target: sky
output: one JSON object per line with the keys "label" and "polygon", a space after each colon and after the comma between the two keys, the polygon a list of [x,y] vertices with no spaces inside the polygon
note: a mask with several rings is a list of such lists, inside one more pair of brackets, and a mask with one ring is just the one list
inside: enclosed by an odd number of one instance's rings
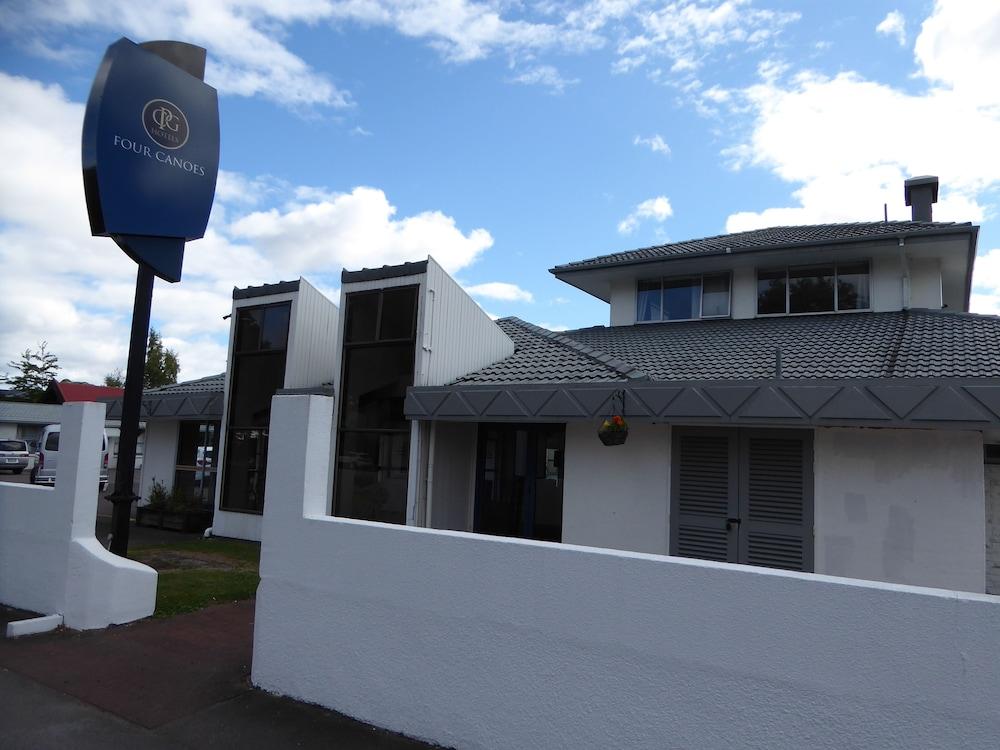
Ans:
{"label": "sky", "polygon": [[908,176],[934,174],[942,181],[934,219],[975,222],[981,226],[971,309],[1000,315],[1000,85],[1000,3],[947,0],[932,2],[782,2],[771,0],[595,0],[586,3],[449,0],[4,0],[0,5],[0,222],[0,368],[43,340],[60,359],[61,377],[96,382],[126,362],[136,266],[110,239],[90,236],[82,190],[80,140],[84,104],[103,51],[118,38],[183,40],[208,49],[206,81],[220,93],[221,172],[206,237],[188,244],[180,283],[155,282],[152,324],[179,355],[182,380],[224,371],[232,288],[304,277],[338,302],[340,272],[434,256],[492,316],[513,315],[556,330],[608,323],[607,305],[555,279],[547,270],[555,265],[611,252],[765,226],[882,219],[909,219],[902,184]]}

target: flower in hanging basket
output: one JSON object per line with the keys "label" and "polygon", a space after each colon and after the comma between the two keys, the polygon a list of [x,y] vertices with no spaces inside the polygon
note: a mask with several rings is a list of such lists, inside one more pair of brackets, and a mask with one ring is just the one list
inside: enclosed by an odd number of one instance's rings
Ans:
{"label": "flower in hanging basket", "polygon": [[624,443],[628,435],[628,427],[627,423],[621,415],[614,415],[605,419],[602,423],[598,431],[598,437],[605,446],[620,445]]}

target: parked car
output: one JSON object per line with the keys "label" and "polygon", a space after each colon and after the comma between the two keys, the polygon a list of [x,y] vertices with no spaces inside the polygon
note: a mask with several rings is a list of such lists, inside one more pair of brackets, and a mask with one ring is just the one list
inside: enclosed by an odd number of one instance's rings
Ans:
{"label": "parked car", "polygon": [[[59,458],[60,425],[54,424],[45,427],[39,442],[38,462],[31,474],[32,483],[42,485],[54,486]],[[100,491],[104,492],[108,483],[108,440],[105,432],[102,437],[102,444],[100,462],[100,472],[99,483]]]}
{"label": "parked car", "polygon": [[26,441],[18,439],[4,439],[0,441],[0,470],[11,471],[15,474],[20,474],[29,466],[30,458],[30,452]]}

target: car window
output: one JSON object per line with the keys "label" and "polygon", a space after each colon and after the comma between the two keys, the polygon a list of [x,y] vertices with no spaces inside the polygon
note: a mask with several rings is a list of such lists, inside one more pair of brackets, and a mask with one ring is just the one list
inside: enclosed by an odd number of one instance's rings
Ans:
{"label": "car window", "polygon": [[45,443],[44,450],[49,451],[59,451],[59,440],[60,432],[53,432],[48,435]]}
{"label": "car window", "polygon": [[13,440],[4,440],[0,442],[0,450],[5,451],[27,451],[27,447],[25,441]]}

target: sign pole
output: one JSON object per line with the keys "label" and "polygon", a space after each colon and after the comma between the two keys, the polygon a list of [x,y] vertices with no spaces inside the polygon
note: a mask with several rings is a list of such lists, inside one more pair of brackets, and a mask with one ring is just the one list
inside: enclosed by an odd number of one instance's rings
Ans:
{"label": "sign pole", "polygon": [[137,45],[124,37],[109,46],[95,76],[84,117],[82,140],[83,181],[92,235],[110,237],[138,266],[125,388],[122,401],[121,428],[115,486],[109,498],[114,504],[110,551],[122,556],[127,555],[132,503],[138,499],[133,490],[154,277],[173,283],[180,282],[185,243],[204,236],[213,202],[219,163],[219,124],[217,91],[203,82],[207,50],[184,42],[164,40]]}
{"label": "sign pole", "polygon": [[151,313],[151,304],[155,275],[152,268],[145,263],[139,261],[137,275],[126,378],[122,404],[120,440],[114,490],[108,498],[113,504],[111,552],[126,557],[128,546],[132,503],[139,499],[134,490],[135,463],[145,371],[146,352]]}

